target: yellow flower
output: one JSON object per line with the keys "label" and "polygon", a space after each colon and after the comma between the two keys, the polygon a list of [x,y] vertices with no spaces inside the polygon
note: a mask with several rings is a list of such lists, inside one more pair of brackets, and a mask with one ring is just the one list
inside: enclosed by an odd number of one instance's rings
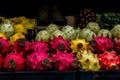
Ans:
{"label": "yellow flower", "polygon": [[26,34],[28,33],[26,27],[22,24],[18,24],[14,25],[14,27],[15,33],[19,33]]}

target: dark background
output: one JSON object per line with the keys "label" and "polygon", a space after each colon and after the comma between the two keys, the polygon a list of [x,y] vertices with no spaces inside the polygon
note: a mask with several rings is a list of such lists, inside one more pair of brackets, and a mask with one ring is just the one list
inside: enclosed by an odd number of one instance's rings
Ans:
{"label": "dark background", "polygon": [[119,12],[120,14],[120,1],[118,0],[0,0],[2,1],[0,5],[0,14],[3,16],[8,17],[23,16],[21,15],[28,17],[33,18],[31,17],[36,17],[38,13],[41,9],[43,5],[50,5],[54,6],[52,5],[57,4],[60,12],[64,15],[75,15],[79,14],[80,10],[81,10],[85,8],[92,8],[96,13],[107,12],[109,11],[114,12]]}

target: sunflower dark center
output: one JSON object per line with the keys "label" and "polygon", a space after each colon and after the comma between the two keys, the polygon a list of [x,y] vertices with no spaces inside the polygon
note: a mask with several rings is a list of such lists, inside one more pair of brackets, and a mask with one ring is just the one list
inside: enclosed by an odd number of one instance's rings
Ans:
{"label": "sunflower dark center", "polygon": [[78,63],[78,61],[77,60],[73,60],[72,62],[72,66],[76,67]]}
{"label": "sunflower dark center", "polygon": [[11,68],[15,68],[16,64],[16,62],[12,59],[8,61],[8,67]]}
{"label": "sunflower dark center", "polygon": [[18,39],[18,45],[19,47],[23,47],[25,44],[25,40],[23,39]]}
{"label": "sunflower dark center", "polygon": [[97,42],[94,40],[90,42],[91,47],[92,46],[96,46]]}
{"label": "sunflower dark center", "polygon": [[116,66],[115,65],[111,65],[110,69],[112,70],[116,70]]}
{"label": "sunflower dark center", "polygon": [[46,66],[50,63],[48,59],[44,59],[42,62],[43,65]]}
{"label": "sunflower dark center", "polygon": [[82,42],[81,44],[80,42],[77,46],[78,48],[82,48],[83,46]]}
{"label": "sunflower dark center", "polygon": [[65,48],[64,44],[58,44],[58,48],[60,51],[64,51]]}

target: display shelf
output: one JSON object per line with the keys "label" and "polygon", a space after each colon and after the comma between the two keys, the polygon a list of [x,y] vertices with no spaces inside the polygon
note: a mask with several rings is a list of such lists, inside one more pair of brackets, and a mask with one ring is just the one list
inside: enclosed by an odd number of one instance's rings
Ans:
{"label": "display shelf", "polygon": [[22,71],[18,72],[0,72],[0,80],[75,80],[75,75],[76,71]]}
{"label": "display shelf", "polygon": [[103,70],[97,71],[84,71],[80,70],[79,73],[79,80],[120,80],[120,71],[107,71]]}
{"label": "display shelf", "polygon": [[96,71],[85,71],[79,70],[81,71],[76,72],[78,71],[28,71],[12,72],[0,72],[0,80],[120,80],[120,71],[102,71],[104,70]]}

